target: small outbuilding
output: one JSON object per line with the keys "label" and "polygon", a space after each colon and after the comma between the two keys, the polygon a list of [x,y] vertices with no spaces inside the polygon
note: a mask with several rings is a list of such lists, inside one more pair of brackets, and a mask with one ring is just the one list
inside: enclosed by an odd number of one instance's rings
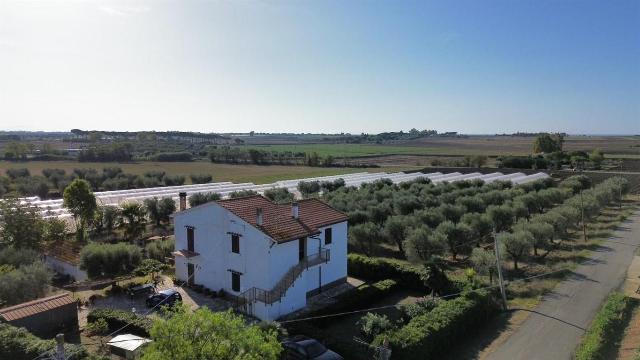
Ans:
{"label": "small outbuilding", "polygon": [[61,332],[66,333],[77,331],[78,327],[78,322],[77,303],[69,293],[63,293],[56,295],[39,299],[0,309],[0,321],[5,322],[13,326],[26,328],[31,333],[42,338],[50,338]]}
{"label": "small outbuilding", "polygon": [[58,241],[47,245],[44,250],[43,255],[44,263],[52,270],[61,275],[67,275],[77,282],[81,282],[88,279],[87,273],[83,270],[80,269],[80,253],[81,249],[78,245],[63,241]]}
{"label": "small outbuilding", "polygon": [[141,349],[148,343],[152,340],[129,334],[123,334],[117,336],[113,338],[107,343],[110,349],[111,354],[118,356],[125,359],[130,360],[138,359],[141,354]]}

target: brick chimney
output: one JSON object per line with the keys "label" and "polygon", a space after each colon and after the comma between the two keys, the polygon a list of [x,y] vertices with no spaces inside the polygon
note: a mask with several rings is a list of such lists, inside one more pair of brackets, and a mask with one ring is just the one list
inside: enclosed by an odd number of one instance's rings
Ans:
{"label": "brick chimney", "polygon": [[292,217],[296,219],[300,218],[299,217],[299,206],[297,202],[293,202],[292,205]]}
{"label": "brick chimney", "polygon": [[262,226],[263,224],[263,209],[261,208],[257,208],[256,211],[256,222],[257,226]]}
{"label": "brick chimney", "polygon": [[179,211],[183,211],[186,210],[187,198],[187,193],[185,192],[180,192],[179,195]]}

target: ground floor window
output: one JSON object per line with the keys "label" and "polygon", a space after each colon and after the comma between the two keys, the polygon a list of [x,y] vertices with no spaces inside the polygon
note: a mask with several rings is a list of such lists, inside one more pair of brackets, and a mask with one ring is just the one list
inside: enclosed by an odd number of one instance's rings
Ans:
{"label": "ground floor window", "polygon": [[240,290],[240,274],[235,272],[233,272],[231,273],[232,279],[232,290],[236,292],[239,292]]}

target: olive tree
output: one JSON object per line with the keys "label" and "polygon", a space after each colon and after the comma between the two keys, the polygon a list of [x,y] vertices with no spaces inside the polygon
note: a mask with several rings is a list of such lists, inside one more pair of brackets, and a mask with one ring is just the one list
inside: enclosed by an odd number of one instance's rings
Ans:
{"label": "olive tree", "polygon": [[443,222],[436,228],[436,232],[440,234],[445,240],[453,259],[456,260],[458,254],[470,254],[472,247],[470,240],[472,230],[467,224],[461,223],[455,224],[449,220]]}
{"label": "olive tree", "polygon": [[364,253],[369,256],[372,256],[375,250],[376,243],[380,240],[380,231],[376,225],[370,222],[356,225],[350,227],[349,232],[349,242],[353,244],[358,250]]}
{"label": "olive tree", "polygon": [[523,260],[529,254],[534,240],[532,234],[526,231],[519,231],[515,233],[509,233],[505,232],[497,234],[499,244],[503,247],[504,251],[508,256],[508,257],[514,261],[514,269],[518,271],[518,262]]}
{"label": "olive tree", "polygon": [[473,268],[480,274],[484,275],[488,275],[491,285],[493,282],[493,276],[497,269],[497,262],[494,251],[489,249],[478,248],[474,248],[471,255],[470,260],[473,265]]}
{"label": "olive tree", "polygon": [[426,262],[434,256],[442,256],[447,245],[445,237],[441,233],[432,231],[431,229],[424,225],[414,228],[409,234],[406,239],[405,246],[405,254],[408,259],[413,262]]}
{"label": "olive tree", "polygon": [[514,215],[510,206],[504,205],[498,206],[494,205],[487,208],[487,214],[490,220],[492,221],[495,232],[501,232],[509,230],[514,221]]}
{"label": "olive tree", "polygon": [[404,249],[403,244],[407,235],[409,229],[406,218],[401,216],[389,216],[384,224],[384,234],[388,240],[390,242],[397,245],[400,252],[404,254]]}

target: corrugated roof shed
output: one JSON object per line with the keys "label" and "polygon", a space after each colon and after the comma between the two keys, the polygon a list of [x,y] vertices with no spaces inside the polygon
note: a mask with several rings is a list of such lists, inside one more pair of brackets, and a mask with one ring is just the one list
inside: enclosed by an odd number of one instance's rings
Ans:
{"label": "corrugated roof shed", "polygon": [[107,343],[108,345],[123,349],[129,351],[134,351],[144,344],[151,342],[151,340],[134,335],[130,334],[123,334],[117,336],[113,338]]}
{"label": "corrugated roof shed", "polygon": [[8,322],[31,316],[76,302],[68,292],[60,294],[27,302],[1,309],[0,310],[0,318]]}

